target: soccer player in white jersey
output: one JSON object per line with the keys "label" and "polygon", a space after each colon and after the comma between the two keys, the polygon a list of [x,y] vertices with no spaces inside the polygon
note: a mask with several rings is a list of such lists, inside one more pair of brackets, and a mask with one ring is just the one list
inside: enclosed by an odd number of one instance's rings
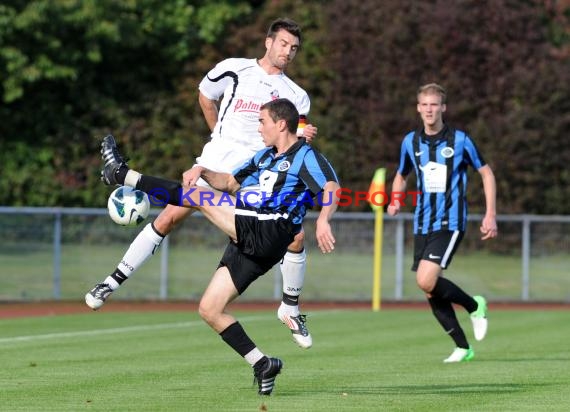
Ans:
{"label": "soccer player in white jersey", "polygon": [[[287,18],[279,18],[270,25],[265,41],[266,53],[261,59],[229,58],[219,63],[204,77],[199,86],[199,103],[207,123],[212,131],[211,137],[195,164],[217,172],[230,173],[264,147],[258,128],[260,106],[269,101],[278,98],[286,98],[293,102],[300,114],[298,135],[302,135],[309,142],[316,136],[317,128],[310,124],[303,126],[310,107],[310,99],[305,91],[285,75],[284,71],[295,56],[301,45],[301,30],[297,23]],[[147,224],[134,240],[114,271],[85,295],[85,299],[88,306],[95,310],[100,308],[111,293],[115,290],[152,256],[164,238],[194,210],[176,206],[168,205],[152,223]],[[304,283],[306,256],[304,248],[304,232],[301,231],[290,246],[280,265],[283,281],[283,298],[277,313],[279,319],[291,330],[293,338],[300,347],[307,348],[312,347],[312,338],[306,326],[305,316],[300,313],[298,300]],[[199,176],[199,172],[193,173],[192,169],[184,174],[185,184],[208,185]]]}

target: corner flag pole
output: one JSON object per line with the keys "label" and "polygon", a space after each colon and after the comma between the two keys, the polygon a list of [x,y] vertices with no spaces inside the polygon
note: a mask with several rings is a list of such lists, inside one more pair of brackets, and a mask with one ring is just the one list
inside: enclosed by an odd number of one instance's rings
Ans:
{"label": "corner flag pole", "polygon": [[374,239],[373,289],[372,294],[372,311],[379,311],[381,306],[381,274],[383,227],[383,216],[384,210],[383,205],[386,201],[385,196],[385,168],[380,168],[376,170],[369,189],[368,198],[371,207],[375,214]]}

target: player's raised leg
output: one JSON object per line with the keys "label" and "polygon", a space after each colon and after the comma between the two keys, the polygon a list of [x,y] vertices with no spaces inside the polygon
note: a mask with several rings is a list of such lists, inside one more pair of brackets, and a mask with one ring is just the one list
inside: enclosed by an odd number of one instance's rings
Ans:
{"label": "player's raised leg", "polygon": [[234,218],[235,214],[236,198],[211,188],[198,186],[188,187],[183,187],[180,182],[153,176],[144,175],[128,167],[117,147],[114,137],[110,135],[103,138],[101,154],[105,163],[101,175],[101,180],[107,185],[124,185],[152,194],[155,199],[165,205],[170,205],[198,210],[211,222],[235,241],[236,237],[236,230]]}
{"label": "player's raised leg", "polygon": [[[86,305],[95,310],[99,309],[116,289],[136,271],[140,268],[149,257],[153,255],[164,238],[176,225],[192,213],[191,209],[168,205],[161,213],[154,222],[146,225],[133,241],[113,272],[102,281],[94,286],[85,296]],[[101,152],[105,167],[101,179],[106,185],[117,185],[120,178],[118,175],[119,169],[128,170],[126,161],[119,151],[113,136],[109,135],[103,139],[101,146]]]}

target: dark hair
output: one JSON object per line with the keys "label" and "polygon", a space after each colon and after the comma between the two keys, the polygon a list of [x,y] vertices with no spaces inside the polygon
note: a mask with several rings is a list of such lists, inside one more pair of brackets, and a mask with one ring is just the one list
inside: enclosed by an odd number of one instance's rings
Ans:
{"label": "dark hair", "polygon": [[302,41],[302,35],[300,26],[293,20],[289,18],[279,18],[272,22],[269,28],[267,33],[267,37],[272,37],[270,38],[275,39],[277,33],[281,30],[285,30],[294,36],[298,38],[300,48]]}
{"label": "dark hair", "polygon": [[283,98],[272,100],[262,105],[260,110],[267,110],[269,115],[274,122],[285,119],[288,131],[295,134],[297,130],[299,119],[299,113],[294,104],[290,100]]}

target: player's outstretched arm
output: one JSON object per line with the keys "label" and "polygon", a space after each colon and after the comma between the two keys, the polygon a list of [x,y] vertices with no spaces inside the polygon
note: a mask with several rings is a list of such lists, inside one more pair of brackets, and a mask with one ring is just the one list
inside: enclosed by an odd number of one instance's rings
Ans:
{"label": "player's outstretched arm", "polygon": [[[406,185],[406,181],[404,177],[398,172],[395,177],[392,186],[392,193],[401,193],[405,191]],[[392,216],[394,216],[398,214],[400,210],[401,205],[399,201],[395,199],[392,199],[387,209],[387,213]]]}
{"label": "player's outstretched arm", "polygon": [[238,191],[240,187],[240,185],[237,181],[232,174],[226,173],[215,172],[201,166],[197,166],[192,169],[199,169],[200,175],[209,185],[215,189],[232,194]]}
{"label": "player's outstretched arm", "polygon": [[486,203],[486,212],[481,224],[480,231],[483,235],[481,239],[484,240],[495,238],[498,234],[498,230],[496,220],[496,182],[494,174],[490,166],[486,165],[478,169],[482,179]]}
{"label": "player's outstretched arm", "polygon": [[335,239],[330,225],[330,221],[338,206],[339,198],[337,194],[340,186],[336,181],[328,181],[323,188],[322,199],[324,199],[322,208],[316,223],[316,237],[318,246],[323,253],[331,253],[334,249]]}

